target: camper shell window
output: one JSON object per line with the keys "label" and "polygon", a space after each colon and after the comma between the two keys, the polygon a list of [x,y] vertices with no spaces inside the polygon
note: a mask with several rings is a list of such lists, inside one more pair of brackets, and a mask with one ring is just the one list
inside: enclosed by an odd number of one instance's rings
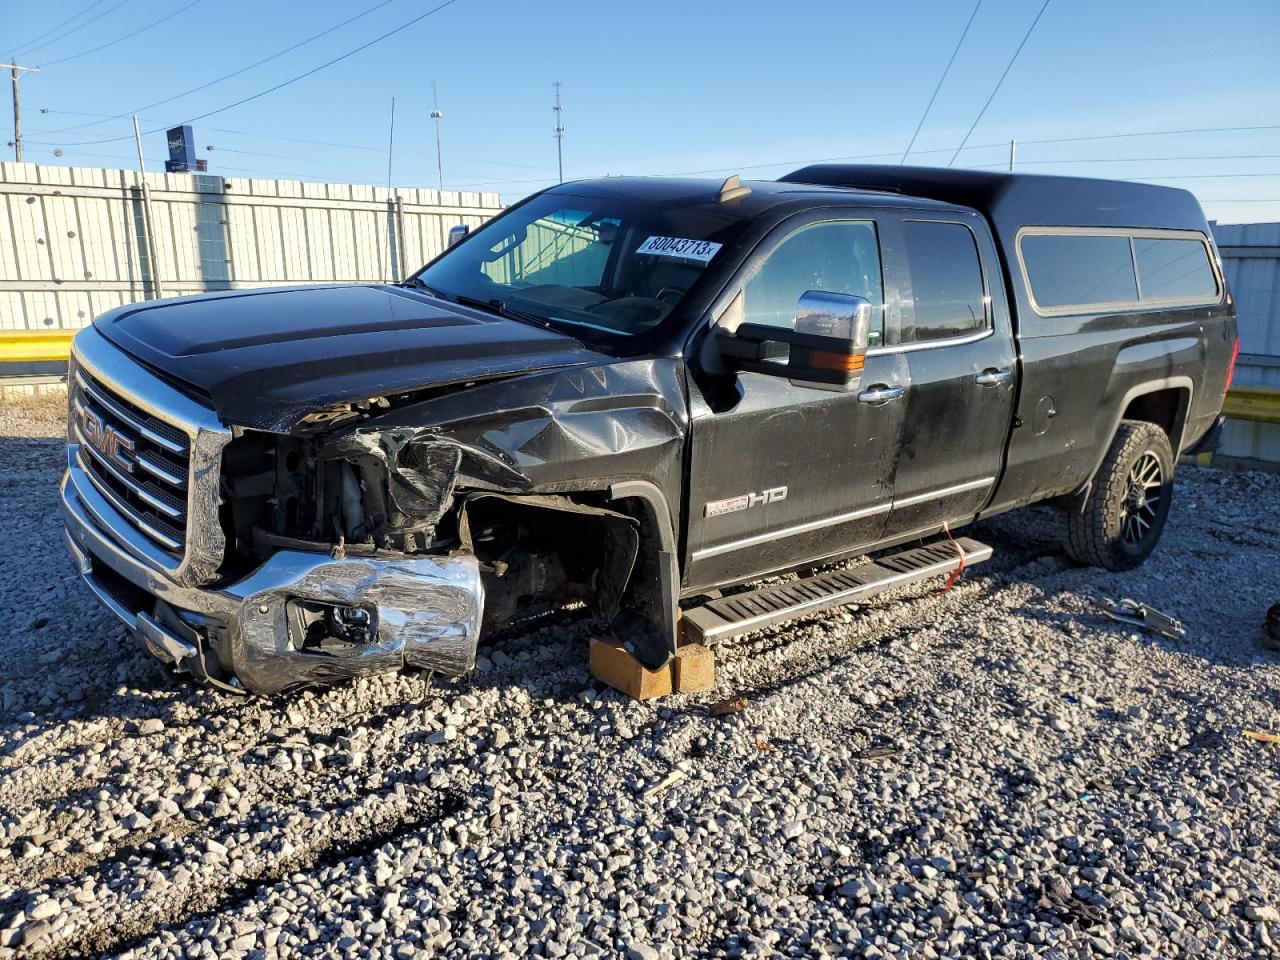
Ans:
{"label": "camper shell window", "polygon": [[1200,232],[1189,231],[1054,227],[1030,227],[1019,231],[1017,250],[1022,273],[1035,311],[1044,316],[1205,305],[1220,302],[1222,289],[1206,238]]}

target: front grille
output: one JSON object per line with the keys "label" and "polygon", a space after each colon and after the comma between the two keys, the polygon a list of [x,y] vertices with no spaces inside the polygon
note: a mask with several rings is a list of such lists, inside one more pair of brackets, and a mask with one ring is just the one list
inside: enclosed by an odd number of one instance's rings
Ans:
{"label": "front grille", "polygon": [[191,440],[184,430],[135,405],[81,367],[76,368],[71,386],[72,432],[78,447],[78,464],[98,492],[143,534],[176,559],[182,559],[187,543]]}

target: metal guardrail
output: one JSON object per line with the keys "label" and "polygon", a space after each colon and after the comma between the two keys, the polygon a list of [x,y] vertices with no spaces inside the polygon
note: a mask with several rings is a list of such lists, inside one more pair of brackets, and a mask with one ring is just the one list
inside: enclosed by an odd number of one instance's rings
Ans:
{"label": "metal guardrail", "polygon": [[[32,364],[65,363],[69,356],[71,341],[77,330],[21,330],[17,331],[0,331],[0,380],[12,374],[25,375],[31,372],[23,367]],[[1233,386],[1226,396],[1222,412],[1232,419],[1280,424],[1280,388]]]}
{"label": "metal guardrail", "polygon": [[[0,365],[33,363],[65,362],[68,358],[72,339],[78,330],[32,330],[0,331]],[[4,367],[0,366],[0,376],[4,376]]]}
{"label": "metal guardrail", "polygon": [[1231,419],[1280,424],[1280,389],[1274,388],[1233,386],[1228,392],[1224,402],[1222,412]]}

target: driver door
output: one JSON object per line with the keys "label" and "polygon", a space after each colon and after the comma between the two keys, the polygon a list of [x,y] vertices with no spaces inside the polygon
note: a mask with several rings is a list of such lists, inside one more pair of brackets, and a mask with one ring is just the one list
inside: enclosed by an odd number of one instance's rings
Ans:
{"label": "driver door", "polygon": [[[897,452],[902,432],[908,369],[900,354],[868,354],[860,383],[849,393],[791,384],[781,363],[778,375],[744,370],[722,376],[694,375],[691,389],[690,495],[687,508],[685,590],[692,592],[822,560],[877,541],[883,532],[892,507]],[[878,326],[873,324],[871,346],[883,343],[887,301],[882,233],[898,229],[892,221],[880,222],[874,213],[835,218],[825,210],[779,228],[752,259],[721,302],[716,323],[732,331],[741,322],[794,327],[797,302],[804,292],[814,290],[863,296],[877,308]]]}

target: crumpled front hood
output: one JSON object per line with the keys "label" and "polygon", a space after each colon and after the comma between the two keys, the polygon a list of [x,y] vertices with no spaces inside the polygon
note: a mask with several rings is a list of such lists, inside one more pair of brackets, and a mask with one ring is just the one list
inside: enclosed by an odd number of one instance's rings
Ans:
{"label": "crumpled front hood", "polygon": [[95,327],[113,343],[147,365],[207,395],[224,423],[271,431],[285,432],[316,408],[446,384],[600,361],[602,357],[567,336],[526,324],[462,309],[409,289],[387,286],[344,285],[277,288],[202,295],[124,306],[97,317]]}

